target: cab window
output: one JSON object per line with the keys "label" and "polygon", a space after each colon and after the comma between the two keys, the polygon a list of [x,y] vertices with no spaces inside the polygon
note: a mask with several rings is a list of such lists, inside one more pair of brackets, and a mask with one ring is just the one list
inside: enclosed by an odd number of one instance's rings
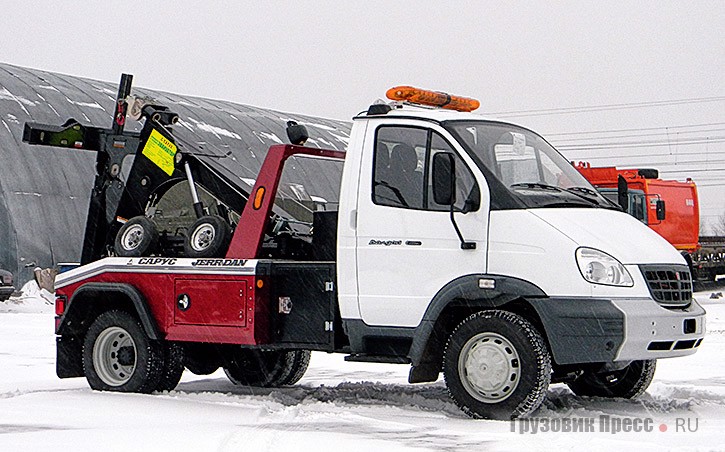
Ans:
{"label": "cab window", "polygon": [[471,172],[452,147],[440,134],[429,129],[397,126],[382,126],[377,130],[375,142],[372,199],[375,204],[387,206],[423,210],[448,211],[450,206],[438,205],[433,200],[431,174],[431,163],[434,155],[443,152],[454,154],[456,162],[456,201],[453,208],[465,212],[478,209],[480,201],[480,193]]}

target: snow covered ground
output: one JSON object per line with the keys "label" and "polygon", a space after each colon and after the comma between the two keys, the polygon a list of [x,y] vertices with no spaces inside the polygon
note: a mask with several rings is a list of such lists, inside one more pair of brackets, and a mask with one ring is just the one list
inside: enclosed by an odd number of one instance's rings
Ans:
{"label": "snow covered ground", "polygon": [[[527,424],[467,419],[449,399],[442,381],[421,385],[406,384],[408,366],[343,362],[342,356],[314,353],[309,371],[296,387],[277,389],[252,389],[233,386],[221,371],[203,378],[186,372],[176,391],[149,395],[91,392],[83,378],[60,380],[55,376],[54,363],[53,307],[35,296],[0,302],[0,451],[26,450],[123,451],[167,450],[212,451],[271,451],[286,450],[343,451],[562,450],[725,450],[725,298],[710,299],[707,291],[696,296],[708,311],[708,334],[698,353],[688,357],[659,361],[656,376],[646,395],[635,401],[576,397],[564,385],[551,386],[544,405]],[[582,432],[560,431],[575,424],[595,431]],[[521,432],[524,427],[534,428],[534,420],[539,429],[548,426],[551,431]],[[634,425],[638,432],[611,431]],[[612,428],[602,432],[603,422]]]}

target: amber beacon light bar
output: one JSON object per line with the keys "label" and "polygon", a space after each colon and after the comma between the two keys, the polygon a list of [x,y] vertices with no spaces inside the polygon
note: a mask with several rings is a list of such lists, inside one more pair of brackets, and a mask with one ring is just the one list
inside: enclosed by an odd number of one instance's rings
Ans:
{"label": "amber beacon light bar", "polygon": [[465,112],[469,112],[479,108],[480,102],[475,99],[452,95],[445,93],[421,89],[408,86],[398,86],[390,89],[386,92],[386,96],[390,99],[396,101],[403,101],[415,104],[430,106]]}

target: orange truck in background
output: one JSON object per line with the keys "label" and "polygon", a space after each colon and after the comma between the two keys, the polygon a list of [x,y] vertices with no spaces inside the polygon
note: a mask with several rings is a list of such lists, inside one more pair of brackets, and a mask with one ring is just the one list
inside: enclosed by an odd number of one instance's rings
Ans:
{"label": "orange truck in background", "polygon": [[702,286],[718,281],[718,276],[725,274],[725,237],[699,236],[700,223],[698,194],[695,182],[688,178],[684,182],[660,179],[657,169],[619,169],[615,167],[592,167],[588,162],[580,162],[574,167],[606,197],[622,207],[626,212],[635,217],[654,230],[680,251],[690,265],[694,281]]}

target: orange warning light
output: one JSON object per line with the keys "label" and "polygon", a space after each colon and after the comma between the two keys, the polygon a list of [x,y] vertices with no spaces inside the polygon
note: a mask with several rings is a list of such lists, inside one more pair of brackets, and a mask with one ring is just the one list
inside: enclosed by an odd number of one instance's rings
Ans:
{"label": "orange warning light", "polygon": [[385,95],[390,99],[396,101],[404,101],[416,104],[437,107],[465,112],[469,112],[479,108],[480,102],[475,99],[458,96],[450,95],[446,93],[425,90],[408,86],[400,86],[389,89]]}
{"label": "orange warning light", "polygon": [[258,210],[261,208],[264,197],[265,191],[266,191],[264,187],[259,187],[256,192],[255,194],[253,206],[254,210]]}

